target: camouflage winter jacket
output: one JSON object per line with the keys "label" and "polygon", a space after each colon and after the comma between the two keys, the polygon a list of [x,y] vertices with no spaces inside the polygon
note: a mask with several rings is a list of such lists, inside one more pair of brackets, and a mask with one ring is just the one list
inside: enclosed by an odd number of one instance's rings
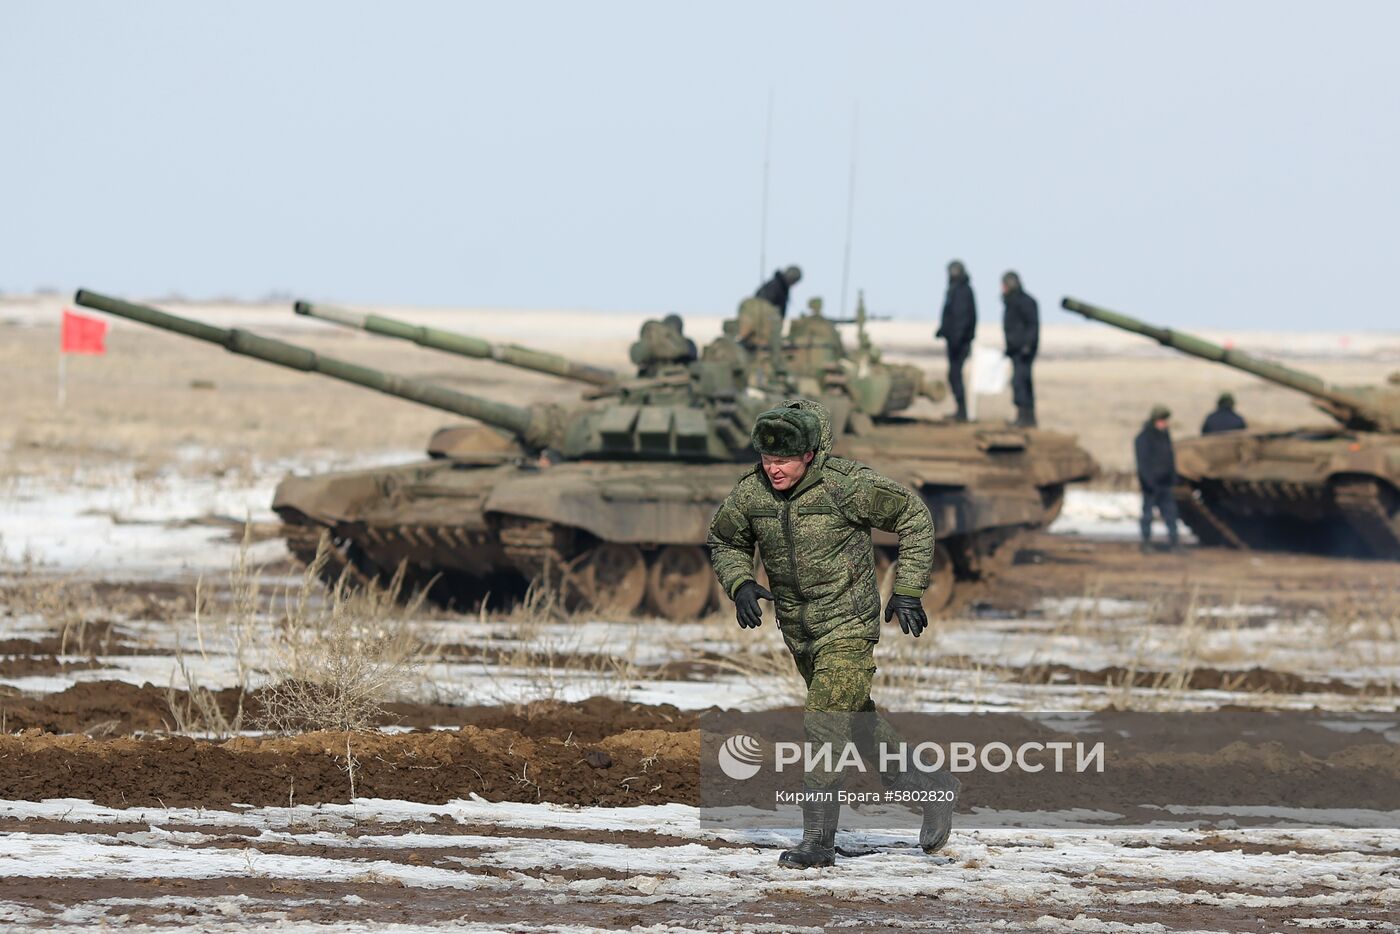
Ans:
{"label": "camouflage winter jacket", "polygon": [[870,529],[876,528],[899,535],[899,563],[894,592],[920,597],[929,583],[935,542],[932,518],[924,502],[909,490],[858,462],[830,455],[831,433],[826,410],[815,403],[797,402],[816,409],[823,423],[821,448],[802,480],[792,491],[777,492],[757,466],[743,476],[712,518],[708,539],[713,568],[729,596],[754,576],[752,555],[756,544],[774,595],[778,621],[788,646],[796,652],[809,651],[818,639],[852,637],[878,641],[880,632],[880,607]]}

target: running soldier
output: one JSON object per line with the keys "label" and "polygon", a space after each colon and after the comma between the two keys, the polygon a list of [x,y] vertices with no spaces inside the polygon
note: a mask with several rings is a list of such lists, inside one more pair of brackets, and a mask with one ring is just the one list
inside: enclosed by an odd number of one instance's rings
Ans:
{"label": "running soldier", "polygon": [[[880,636],[880,603],[870,531],[873,527],[899,535],[898,573],[884,619],[897,618],[902,631],[917,638],[928,623],[920,597],[928,585],[935,545],[932,519],[924,502],[909,490],[860,463],[832,455],[830,415],[822,404],[808,400],[792,400],[758,416],[751,436],[762,462],[742,477],[717,511],[707,536],[713,565],[723,589],[734,599],[739,626],[756,629],[763,619],[759,599],[773,600],[782,636],[807,687],[805,710],[808,742],[841,745],[854,739],[863,752],[878,742],[889,748],[901,742],[892,727],[878,714],[869,694],[875,667],[874,648]],[[805,776],[802,842],[780,856],[780,865],[796,868],[834,865],[834,838],[839,820],[838,775],[814,770]],[[947,793],[943,802],[925,793],[919,844],[930,854],[941,848],[949,836],[957,779],[946,772],[933,774],[913,770],[880,776],[887,789]],[[772,591],[755,582],[753,560],[756,545]]]}

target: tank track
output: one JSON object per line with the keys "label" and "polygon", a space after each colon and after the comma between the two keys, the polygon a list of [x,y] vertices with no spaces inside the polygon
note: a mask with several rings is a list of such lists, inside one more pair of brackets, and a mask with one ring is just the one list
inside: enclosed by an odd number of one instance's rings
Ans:
{"label": "tank track", "polygon": [[331,530],[320,526],[283,524],[283,536],[292,557],[306,567],[311,567],[320,554],[320,543],[323,535],[331,535],[330,547],[326,551],[326,560],[318,575],[327,586],[333,587],[347,570],[351,581],[360,584],[369,582],[367,576],[346,556],[345,549],[348,543],[337,543]]}
{"label": "tank track", "polygon": [[1193,487],[1184,487],[1174,491],[1179,517],[1192,532],[1201,544],[1207,546],[1224,546],[1247,551],[1250,546],[1213,510],[1206,504],[1203,497],[1196,495]]}
{"label": "tank track", "polygon": [[546,521],[509,518],[502,523],[499,532],[503,551],[513,564],[528,578],[537,578],[549,569],[557,569],[566,563],[560,551],[556,526]]}
{"label": "tank track", "polygon": [[1395,494],[1377,480],[1369,478],[1338,480],[1332,487],[1333,500],[1349,526],[1363,542],[1374,557],[1400,561],[1400,513],[1394,509]]}

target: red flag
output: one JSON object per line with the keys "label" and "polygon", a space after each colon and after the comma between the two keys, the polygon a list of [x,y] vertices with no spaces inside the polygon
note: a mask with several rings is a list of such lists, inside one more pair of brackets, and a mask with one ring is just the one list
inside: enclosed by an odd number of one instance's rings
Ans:
{"label": "red flag", "polygon": [[104,340],[107,327],[106,321],[74,313],[64,309],[61,332],[61,352],[80,354],[105,354]]}

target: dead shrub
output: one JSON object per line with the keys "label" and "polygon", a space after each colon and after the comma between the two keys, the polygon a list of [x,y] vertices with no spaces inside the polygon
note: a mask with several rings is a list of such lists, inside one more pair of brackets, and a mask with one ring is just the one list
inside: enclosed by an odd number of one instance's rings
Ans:
{"label": "dead shrub", "polygon": [[315,561],[307,568],[301,586],[286,599],[274,630],[266,671],[271,683],[259,693],[262,707],[258,720],[265,728],[284,733],[308,730],[359,731],[369,728],[384,714],[382,703],[402,694],[405,686],[414,682],[434,655],[432,646],[407,619],[420,611],[426,592],[420,592],[404,605],[398,600],[404,585],[403,567],[384,588],[373,583],[351,586],[349,572],[343,572],[324,600],[314,601],[310,595],[321,590],[317,582],[330,558],[329,543],[324,538]]}

